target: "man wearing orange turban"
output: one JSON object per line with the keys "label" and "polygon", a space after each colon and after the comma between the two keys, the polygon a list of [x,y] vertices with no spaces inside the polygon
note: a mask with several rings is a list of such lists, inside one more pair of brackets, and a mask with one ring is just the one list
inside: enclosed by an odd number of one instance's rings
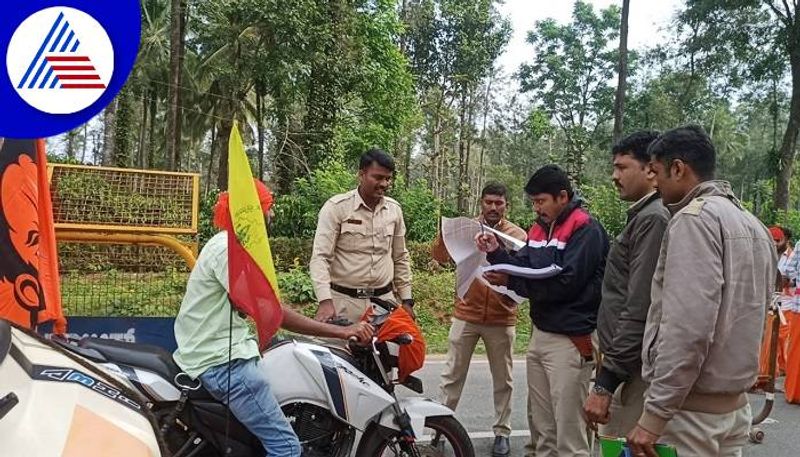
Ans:
{"label": "man wearing orange turban", "polygon": [[[259,363],[261,356],[256,338],[245,319],[233,309],[229,298],[228,267],[228,230],[232,230],[228,192],[223,192],[214,209],[214,225],[222,231],[212,237],[203,248],[190,275],[185,295],[175,322],[175,334],[178,347],[174,355],[175,361],[184,372],[193,379],[200,379],[206,390],[219,401],[227,403],[234,416],[258,438],[269,456],[282,457],[299,457],[301,453],[300,443],[272,393],[263,367]],[[282,327],[294,332],[308,335],[346,339],[355,337],[363,341],[372,337],[372,329],[369,324],[361,323],[343,327],[312,320],[284,305]],[[256,186],[263,214],[268,217],[273,201],[272,194],[264,184],[256,179]]]}

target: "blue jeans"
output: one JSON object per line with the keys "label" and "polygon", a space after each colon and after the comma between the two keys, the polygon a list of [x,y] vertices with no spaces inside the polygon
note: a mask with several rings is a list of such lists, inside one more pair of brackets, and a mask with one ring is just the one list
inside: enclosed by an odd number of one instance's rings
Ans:
{"label": "blue jeans", "polygon": [[269,457],[300,457],[301,451],[299,440],[282,412],[265,376],[259,365],[258,358],[246,359],[238,359],[210,368],[200,375],[201,382],[212,396],[223,403],[227,401],[228,369],[230,365],[230,401],[228,405],[234,416],[260,440]]}

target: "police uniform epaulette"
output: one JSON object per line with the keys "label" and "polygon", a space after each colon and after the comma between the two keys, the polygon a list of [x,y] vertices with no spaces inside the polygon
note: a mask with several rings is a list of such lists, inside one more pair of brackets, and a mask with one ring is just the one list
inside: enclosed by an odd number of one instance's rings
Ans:
{"label": "police uniform epaulette", "polygon": [[398,206],[400,206],[400,203],[394,199],[390,197],[386,196],[384,196],[385,201],[389,203],[392,203]]}
{"label": "police uniform epaulette", "polygon": [[685,207],[679,213],[683,213],[696,216],[700,214],[706,202],[703,197],[696,197]]}
{"label": "police uniform epaulette", "polygon": [[347,200],[352,197],[352,194],[348,192],[348,193],[339,194],[334,196],[330,197],[329,202],[333,204],[337,204]]}

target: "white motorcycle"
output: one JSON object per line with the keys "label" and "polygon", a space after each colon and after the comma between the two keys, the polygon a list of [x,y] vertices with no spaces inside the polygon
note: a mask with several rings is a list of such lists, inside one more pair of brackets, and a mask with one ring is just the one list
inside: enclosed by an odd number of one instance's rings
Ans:
{"label": "white motorcycle", "polygon": [[[426,457],[474,457],[473,447],[465,429],[455,418],[453,411],[434,401],[418,397],[401,398],[396,395],[398,350],[401,345],[410,343],[410,336],[403,334],[391,341],[379,343],[376,339],[366,346],[350,345],[351,352],[296,339],[274,343],[263,355],[261,363],[275,395],[301,442],[304,457],[376,457],[383,456]],[[136,412],[157,424],[158,455],[180,457],[211,456],[253,457],[265,455],[257,439],[229,413],[225,405],[212,398],[198,382],[192,380],[179,369],[168,352],[155,346],[92,338],[78,340],[39,340],[32,343],[39,349],[45,347],[71,363],[63,363],[73,387],[90,387],[88,379],[106,384],[117,396],[105,395],[112,410],[131,410],[130,403],[140,407]],[[4,413],[2,400],[6,386],[2,343],[0,339],[0,440],[6,442],[4,431],[22,418],[29,399],[19,386],[18,404]],[[27,332],[18,336],[21,342],[10,344],[11,351],[24,356],[26,349],[22,341],[35,337]],[[422,394],[421,382],[410,375],[401,385]],[[8,369],[8,374],[20,376],[26,369]],[[151,449],[156,445],[152,437],[145,440]],[[37,395],[46,395],[49,391],[43,385]],[[76,379],[75,373],[86,378],[85,382]],[[11,363],[23,364],[14,356]],[[11,333],[23,333],[15,328]]]}

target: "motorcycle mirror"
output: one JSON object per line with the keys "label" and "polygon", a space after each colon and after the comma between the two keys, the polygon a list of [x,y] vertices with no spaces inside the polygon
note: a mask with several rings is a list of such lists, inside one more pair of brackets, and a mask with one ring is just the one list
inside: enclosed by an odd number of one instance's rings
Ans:
{"label": "motorcycle mirror", "polygon": [[412,343],[414,339],[413,340],[413,336],[407,333],[404,333],[397,336],[393,339],[391,341],[399,345],[408,345]]}
{"label": "motorcycle mirror", "polygon": [[339,326],[343,326],[345,327],[353,324],[352,323],[351,321],[345,317],[341,316],[336,316],[338,317],[332,317],[327,320],[326,323]]}
{"label": "motorcycle mirror", "polygon": [[388,318],[390,314],[387,313],[379,315],[375,315],[371,317],[369,322],[375,327],[379,327],[385,323],[385,322]]}
{"label": "motorcycle mirror", "polygon": [[390,301],[381,299],[376,297],[370,297],[371,302],[389,312],[394,311],[398,306]]}

